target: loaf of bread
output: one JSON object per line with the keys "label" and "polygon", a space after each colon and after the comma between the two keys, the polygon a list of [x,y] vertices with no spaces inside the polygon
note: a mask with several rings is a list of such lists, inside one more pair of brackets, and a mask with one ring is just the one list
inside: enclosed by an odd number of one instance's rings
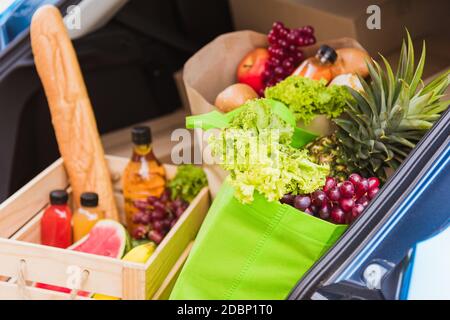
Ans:
{"label": "loaf of bread", "polygon": [[59,148],[73,191],[74,199],[78,207],[81,193],[86,192],[96,192],[99,196],[99,206],[104,210],[106,218],[118,220],[118,213],[114,197],[111,179],[105,158],[93,111],[75,51],[60,13],[56,6],[46,5],[37,10],[33,17],[31,25],[31,41],[36,67],[45,91]]}

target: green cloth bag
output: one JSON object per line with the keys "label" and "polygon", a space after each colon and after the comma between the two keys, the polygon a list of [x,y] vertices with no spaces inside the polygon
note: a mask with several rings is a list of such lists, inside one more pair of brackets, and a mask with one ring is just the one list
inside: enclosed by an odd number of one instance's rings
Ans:
{"label": "green cloth bag", "polygon": [[246,299],[285,299],[297,282],[312,265],[330,248],[346,229],[347,225],[335,225],[304,213],[290,206],[276,202],[268,202],[263,196],[256,194],[253,202],[249,205],[242,204],[234,196],[234,189],[225,182],[216,197],[199,232],[191,252],[183,268],[171,294],[170,299],[198,299],[202,300],[211,299],[237,300]]}
{"label": "green cloth bag", "polygon": [[[307,270],[330,248],[346,229],[347,225],[335,225],[304,213],[288,205],[267,201],[262,195],[255,193],[252,204],[243,204],[234,197],[234,189],[225,182],[219,191],[200,230],[190,254],[171,293],[171,299],[284,299]],[[225,114],[215,111],[205,114],[186,118],[186,128],[201,128],[205,130],[213,128],[226,128],[234,116],[246,107],[242,107]],[[297,148],[301,147],[315,139],[316,135],[296,127],[295,119],[292,113],[283,103],[269,99],[273,112],[295,128],[291,145]]]}

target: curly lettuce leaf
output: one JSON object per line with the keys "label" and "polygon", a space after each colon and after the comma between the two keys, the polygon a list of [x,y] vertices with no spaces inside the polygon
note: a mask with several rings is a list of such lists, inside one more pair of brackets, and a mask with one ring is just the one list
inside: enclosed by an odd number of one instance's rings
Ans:
{"label": "curly lettuce leaf", "polygon": [[277,201],[286,193],[298,194],[303,193],[310,193],[323,186],[330,169],[326,166],[318,165],[310,161],[306,151],[293,148],[290,144],[293,128],[277,116],[265,102],[265,99],[251,101],[244,110],[235,117],[228,128],[220,131],[219,135],[210,137],[209,143],[212,152],[216,157],[219,164],[226,170],[230,172],[229,182],[235,189],[235,197],[243,203],[252,203],[255,190],[271,201]]}
{"label": "curly lettuce leaf", "polygon": [[285,103],[294,114],[297,121],[302,121],[306,124],[310,123],[317,115],[325,115],[329,118],[336,118],[344,111],[346,104],[346,99],[352,99],[345,86],[338,86],[334,85],[328,86],[325,80],[318,81],[303,77],[297,76],[290,76],[283,81],[272,87],[267,88],[265,92],[265,97],[277,100]]}

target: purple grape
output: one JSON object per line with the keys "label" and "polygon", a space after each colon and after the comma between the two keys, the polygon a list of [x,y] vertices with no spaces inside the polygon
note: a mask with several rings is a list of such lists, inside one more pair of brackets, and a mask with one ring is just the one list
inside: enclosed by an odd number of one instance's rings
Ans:
{"label": "purple grape", "polygon": [[133,203],[136,208],[143,211],[148,208],[148,203],[145,201],[139,200],[135,200],[137,201],[133,201],[135,202]]}
{"label": "purple grape", "polygon": [[153,222],[152,227],[153,229],[157,231],[161,231],[163,229],[164,225],[162,220],[157,221]]}
{"label": "purple grape", "polygon": [[140,211],[139,211],[135,213],[134,213],[132,217],[132,219],[133,223],[137,224],[141,224],[143,220],[146,215],[144,212]]}
{"label": "purple grape", "polygon": [[335,186],[327,192],[327,193],[329,200],[334,201],[339,201],[341,197],[341,195],[338,187],[336,186]]}
{"label": "purple grape", "polygon": [[380,184],[380,182],[378,178],[374,177],[370,177],[369,179],[368,177],[368,189],[370,190],[376,188],[378,188]]}
{"label": "purple grape", "polygon": [[302,211],[306,210],[311,204],[311,200],[309,196],[299,195],[297,196],[296,196],[294,200],[294,207]]}
{"label": "purple grape", "polygon": [[283,75],[285,72],[284,68],[280,66],[276,67],[274,71],[275,71],[275,74],[279,75]]}
{"label": "purple grape", "polygon": [[351,211],[355,204],[354,200],[350,198],[343,198],[339,200],[339,205],[342,210],[346,213]]}
{"label": "purple grape", "polygon": [[333,223],[340,224],[344,224],[345,222],[345,213],[341,208],[337,207],[333,207],[333,208],[331,211],[330,218]]}
{"label": "purple grape", "polygon": [[330,216],[331,212],[331,207],[327,204],[325,204],[319,209],[318,214],[320,218],[324,220],[328,220]]}
{"label": "purple grape", "polygon": [[163,220],[167,215],[166,211],[164,210],[159,209],[155,209],[152,213],[152,217],[151,215],[153,221]]}
{"label": "purple grape", "polygon": [[281,203],[286,204],[293,206],[294,204],[295,196],[291,194],[287,194],[283,196],[280,200]]}
{"label": "purple grape", "polygon": [[331,177],[327,177],[325,183],[324,188],[323,186],[323,191],[327,192],[336,186],[336,181],[335,179]]}
{"label": "purple grape", "polygon": [[171,193],[170,189],[166,188],[160,198],[160,199],[162,202],[166,202],[170,201],[171,197]]}
{"label": "purple grape", "polygon": [[166,206],[162,201],[158,200],[159,201],[154,202],[153,206],[156,211],[158,209],[164,211],[166,210]]}
{"label": "purple grape", "polygon": [[151,230],[148,234],[149,241],[150,240],[154,242],[154,243],[159,244],[161,243],[163,239],[163,235],[159,232],[155,230]]}
{"label": "purple grape", "polygon": [[364,210],[364,206],[361,204],[357,204],[352,208],[350,218],[350,223],[352,223],[355,219],[359,217]]}
{"label": "purple grape", "polygon": [[355,189],[353,185],[350,181],[347,181],[343,182],[339,189],[340,192],[342,197],[347,198],[351,198],[353,197],[355,193]]}
{"label": "purple grape", "polygon": [[367,194],[369,199],[372,200],[374,197],[375,199],[375,197],[379,191],[379,188],[372,188],[374,189],[370,189]]}
{"label": "purple grape", "polygon": [[359,174],[355,173],[353,173],[349,176],[348,181],[350,181],[352,183],[355,188],[356,188],[358,184],[362,179],[362,178]]}
{"label": "purple grape", "polygon": [[178,219],[184,212],[186,210],[182,207],[177,207],[176,212],[175,210],[175,215]]}
{"label": "purple grape", "polygon": [[159,198],[155,196],[149,196],[147,199],[148,204],[152,205],[157,201],[159,201]]}
{"label": "purple grape", "polygon": [[133,238],[139,240],[144,238],[148,231],[148,228],[144,226],[138,226],[136,227],[135,227],[132,233]]}
{"label": "purple grape", "polygon": [[299,36],[297,39],[297,45],[301,47],[305,45],[305,42],[306,38],[302,36]]}
{"label": "purple grape", "polygon": [[321,190],[316,190],[312,195],[312,202],[315,206],[320,207],[327,201],[327,197],[325,192]]}
{"label": "purple grape", "polygon": [[359,198],[356,202],[356,204],[360,204],[364,207],[365,207],[369,204],[369,200],[367,196],[363,196]]}
{"label": "purple grape", "polygon": [[368,180],[364,178],[363,178],[357,183],[356,188],[356,197],[359,198],[366,194],[367,190],[368,192],[369,185]]}

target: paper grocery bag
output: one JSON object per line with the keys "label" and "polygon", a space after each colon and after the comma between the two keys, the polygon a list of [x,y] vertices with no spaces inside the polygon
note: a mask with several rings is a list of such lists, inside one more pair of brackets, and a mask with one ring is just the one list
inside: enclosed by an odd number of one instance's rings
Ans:
{"label": "paper grocery bag", "polygon": [[[207,113],[216,110],[213,104],[217,95],[228,86],[237,82],[236,73],[237,67],[246,54],[255,48],[268,46],[266,35],[252,31],[239,31],[221,35],[200,50],[188,60],[184,67],[183,78],[192,114],[195,115]],[[302,48],[306,57],[314,56],[321,44],[327,44],[336,49],[347,47],[364,48],[355,40],[348,37],[320,42],[312,46]],[[204,168],[208,178],[213,197],[215,196],[221,183],[228,174],[217,165],[211,165],[205,164]],[[299,124],[299,126],[319,135],[326,135],[331,132],[330,121],[323,116],[319,116],[314,119],[310,125],[306,126]],[[202,137],[201,132],[197,130],[196,137],[197,141],[201,141],[201,146],[205,147],[207,143]]]}

